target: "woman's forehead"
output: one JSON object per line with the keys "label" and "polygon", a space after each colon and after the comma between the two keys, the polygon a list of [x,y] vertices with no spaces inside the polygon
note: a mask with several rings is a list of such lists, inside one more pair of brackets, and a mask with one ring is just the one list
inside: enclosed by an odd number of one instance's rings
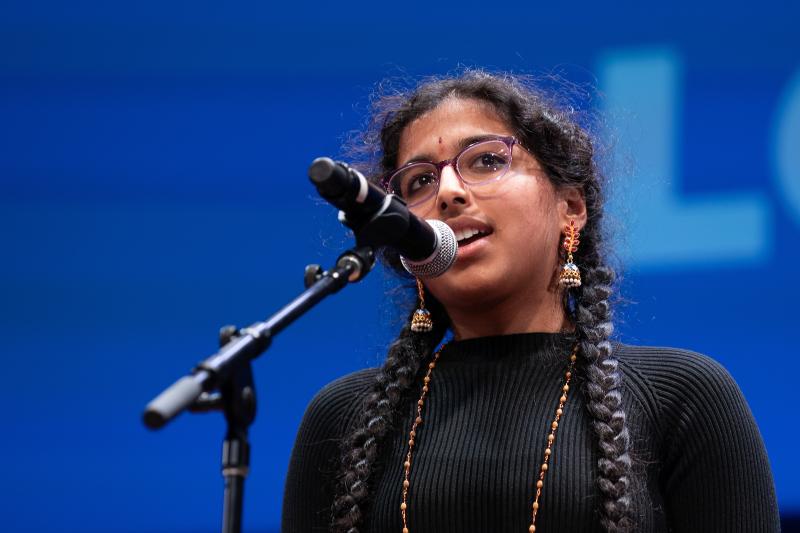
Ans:
{"label": "woman's forehead", "polygon": [[433,160],[447,159],[463,144],[464,139],[490,134],[511,136],[513,132],[492,106],[487,103],[471,99],[449,98],[430,111],[410,123],[402,132],[398,149],[398,166],[411,159],[419,158]]}

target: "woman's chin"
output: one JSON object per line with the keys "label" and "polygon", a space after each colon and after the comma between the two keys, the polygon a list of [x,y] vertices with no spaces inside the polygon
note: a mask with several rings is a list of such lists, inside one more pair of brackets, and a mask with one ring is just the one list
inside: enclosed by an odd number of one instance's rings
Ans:
{"label": "woman's chin", "polygon": [[456,306],[460,307],[485,304],[500,297],[504,290],[503,276],[498,276],[496,271],[475,265],[469,269],[454,269],[437,278],[430,280],[426,283],[429,289],[445,307]]}

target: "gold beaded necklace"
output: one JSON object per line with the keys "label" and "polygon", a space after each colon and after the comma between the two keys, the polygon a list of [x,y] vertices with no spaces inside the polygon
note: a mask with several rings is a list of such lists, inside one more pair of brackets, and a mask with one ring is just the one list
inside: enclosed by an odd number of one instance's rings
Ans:
{"label": "gold beaded necklace", "polygon": [[[548,466],[551,455],[556,433],[567,399],[569,385],[577,356],[578,346],[576,342],[572,350],[566,373],[554,419],[551,424],[543,459],[536,484],[536,490],[531,512],[531,524],[528,529],[529,533],[535,533],[536,529],[535,523],[540,506],[539,501],[543,487],[545,475],[548,470]],[[423,385],[420,397],[417,403],[417,415],[410,430],[408,444],[408,450],[404,464],[404,477],[402,493],[402,502],[400,506],[403,524],[402,533],[409,533],[407,518],[408,507],[407,498],[410,486],[410,474],[417,430],[422,422],[422,412],[425,400],[428,393],[432,372],[435,367],[441,353],[446,345],[442,345],[435,353],[433,359],[428,365],[428,369],[423,380]]]}

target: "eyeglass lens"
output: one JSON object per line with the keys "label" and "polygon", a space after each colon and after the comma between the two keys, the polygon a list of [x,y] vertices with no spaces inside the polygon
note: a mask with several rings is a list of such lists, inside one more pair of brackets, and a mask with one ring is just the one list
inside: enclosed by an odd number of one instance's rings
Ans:
{"label": "eyeglass lens", "polygon": [[[503,140],[487,140],[468,147],[456,156],[455,165],[456,171],[464,182],[469,185],[479,185],[499,179],[508,170],[511,160],[511,152],[509,146]],[[389,182],[389,190],[403,198],[409,206],[415,206],[435,196],[439,186],[440,173],[436,164],[425,162],[411,164],[400,170],[392,176]]]}

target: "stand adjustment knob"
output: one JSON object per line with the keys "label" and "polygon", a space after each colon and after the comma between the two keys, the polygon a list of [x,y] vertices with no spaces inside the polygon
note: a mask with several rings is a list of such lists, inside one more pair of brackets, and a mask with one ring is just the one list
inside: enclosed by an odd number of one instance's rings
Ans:
{"label": "stand adjustment knob", "polygon": [[304,278],[304,287],[309,288],[316,282],[321,278],[324,272],[322,267],[317,264],[310,264],[305,267]]}

